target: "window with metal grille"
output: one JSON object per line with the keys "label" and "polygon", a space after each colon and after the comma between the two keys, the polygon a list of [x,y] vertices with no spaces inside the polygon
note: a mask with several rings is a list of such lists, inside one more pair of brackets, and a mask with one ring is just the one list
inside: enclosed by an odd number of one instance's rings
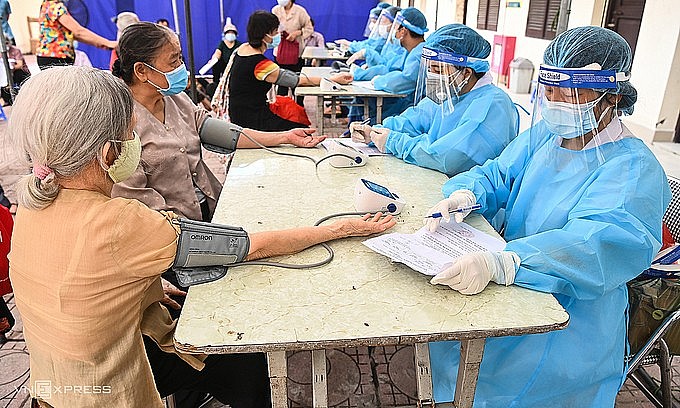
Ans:
{"label": "window with metal grille", "polygon": [[479,29],[495,31],[497,30],[500,5],[500,0],[479,0],[478,14],[477,19],[477,28]]}
{"label": "window with metal grille", "polygon": [[531,37],[551,40],[555,38],[561,0],[530,0],[526,29],[526,36]]}

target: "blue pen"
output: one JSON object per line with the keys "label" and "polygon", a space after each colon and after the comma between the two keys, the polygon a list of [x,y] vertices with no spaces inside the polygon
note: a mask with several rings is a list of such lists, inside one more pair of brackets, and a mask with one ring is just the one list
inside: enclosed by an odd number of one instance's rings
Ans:
{"label": "blue pen", "polygon": [[[474,205],[451,210],[448,212],[451,214],[481,209],[482,205],[480,204],[474,204]],[[426,218],[441,218],[443,215],[439,212],[437,212],[425,217]]]}

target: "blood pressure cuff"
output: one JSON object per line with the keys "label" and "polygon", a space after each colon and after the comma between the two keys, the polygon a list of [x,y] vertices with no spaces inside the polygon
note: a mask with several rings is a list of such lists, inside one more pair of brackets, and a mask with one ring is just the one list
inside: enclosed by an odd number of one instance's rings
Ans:
{"label": "blood pressure cuff", "polygon": [[209,117],[205,119],[199,132],[199,136],[202,144],[207,150],[220,154],[228,155],[232,153],[236,150],[239,137],[242,131],[241,127],[223,120]]}
{"label": "blood pressure cuff", "polygon": [[285,69],[281,68],[277,79],[274,84],[285,87],[294,88],[298,86],[299,80],[299,75],[292,71]]}
{"label": "blood pressure cuff", "polygon": [[225,277],[229,265],[243,261],[248,254],[250,242],[246,231],[241,228],[183,219],[177,221],[181,230],[175,260],[172,267],[176,274],[180,286],[190,286],[213,281]]}

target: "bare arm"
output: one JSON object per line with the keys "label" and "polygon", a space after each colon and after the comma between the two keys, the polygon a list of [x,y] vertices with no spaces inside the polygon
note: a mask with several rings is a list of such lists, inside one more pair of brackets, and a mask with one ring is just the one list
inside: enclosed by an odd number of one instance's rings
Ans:
{"label": "bare arm", "polygon": [[[320,86],[321,77],[315,76],[309,76],[301,73],[299,80],[298,86]],[[353,78],[352,74],[348,73],[339,73],[330,76],[329,79],[337,83],[342,84],[348,84],[352,82]],[[267,83],[275,84],[279,77],[280,69],[277,69],[265,77],[264,81],[269,82]]]}
{"label": "bare arm", "polygon": [[342,238],[357,236],[365,236],[386,231],[397,223],[390,214],[383,218],[381,212],[372,216],[368,213],[362,218],[342,219],[332,224],[313,227],[305,227],[286,230],[255,233],[250,235],[250,249],[246,260],[251,260],[275,256],[293,254],[320,243]]}
{"label": "bare arm", "polygon": [[218,60],[222,57],[221,56],[222,53],[220,49],[216,49],[214,53],[211,58],[213,60]]}
{"label": "bare arm", "polygon": [[117,43],[102,37],[83,27],[69,14],[61,15],[58,20],[60,24],[73,33],[75,39],[82,42],[104,49],[112,49],[116,47]]}
{"label": "bare arm", "polygon": [[[305,129],[295,129],[285,132],[266,132],[249,129],[244,129],[243,132],[263,145],[268,147],[273,146],[277,146],[283,144],[292,144],[298,147],[313,147],[325,139],[325,136],[313,136],[317,129],[307,128]],[[241,136],[237,143],[237,148],[259,148],[260,146],[251,141],[249,138]]]}

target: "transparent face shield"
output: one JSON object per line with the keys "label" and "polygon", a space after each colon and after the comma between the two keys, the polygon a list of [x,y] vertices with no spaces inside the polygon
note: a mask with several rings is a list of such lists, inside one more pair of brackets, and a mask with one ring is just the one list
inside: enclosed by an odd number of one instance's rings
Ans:
{"label": "transparent face shield", "polygon": [[629,77],[622,73],[600,69],[599,65],[595,64],[584,68],[559,68],[541,65],[539,72],[537,95],[532,118],[530,137],[534,139],[530,145],[535,146],[547,139],[548,147],[549,160],[565,169],[586,170],[599,166],[607,160],[605,144],[618,139],[622,130],[617,118],[616,94],[618,81],[628,80]]}
{"label": "transparent face shield", "polygon": [[372,12],[369,15],[364,31],[363,36],[367,38],[369,37],[376,23],[379,16],[379,14],[377,15]]}
{"label": "transparent face shield", "polygon": [[386,42],[389,46],[394,47],[401,47],[401,43],[397,37],[397,33],[403,26],[404,18],[400,11],[398,12],[393,21]]}
{"label": "transparent face shield", "polygon": [[471,69],[465,69],[468,63],[476,59],[466,56],[424,47],[417,80],[415,97],[414,101],[417,106],[424,98],[435,104],[441,106],[441,114],[445,116],[453,113],[456,104],[463,93],[463,89],[468,83],[472,74]]}
{"label": "transparent face shield", "polygon": [[394,17],[385,10],[383,10],[380,14],[374,25],[368,38],[376,40],[387,40],[391,30]]}

